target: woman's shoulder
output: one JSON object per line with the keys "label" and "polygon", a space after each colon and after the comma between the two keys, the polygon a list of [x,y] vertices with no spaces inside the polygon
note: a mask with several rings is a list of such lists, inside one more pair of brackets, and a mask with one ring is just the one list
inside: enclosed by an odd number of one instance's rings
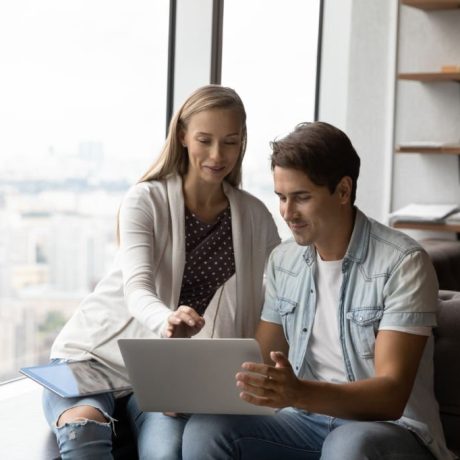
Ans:
{"label": "woman's shoulder", "polygon": [[167,189],[166,180],[151,180],[149,181],[145,181],[139,182],[131,186],[128,190],[126,194],[126,198],[131,199],[137,199],[156,198],[165,197]]}
{"label": "woman's shoulder", "polygon": [[262,212],[269,212],[265,204],[259,198],[247,191],[237,188],[233,187],[229,185],[227,191],[226,190],[227,195],[232,195],[235,200],[241,205],[255,209],[259,209]]}

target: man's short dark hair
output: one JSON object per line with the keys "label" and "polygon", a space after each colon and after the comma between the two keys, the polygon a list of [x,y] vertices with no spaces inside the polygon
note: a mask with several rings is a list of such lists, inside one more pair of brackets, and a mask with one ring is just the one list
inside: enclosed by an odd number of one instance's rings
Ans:
{"label": "man's short dark hair", "polygon": [[360,166],[360,159],[350,140],[344,132],[325,122],[306,123],[297,124],[293,131],[283,138],[272,142],[271,145],[273,152],[271,156],[271,166],[272,170],[277,166],[283,168],[289,168],[299,170],[305,173],[313,183],[319,186],[327,186],[331,193],[335,191],[338,184],[343,177],[347,176],[352,179],[351,205],[355,203],[357,183]]}

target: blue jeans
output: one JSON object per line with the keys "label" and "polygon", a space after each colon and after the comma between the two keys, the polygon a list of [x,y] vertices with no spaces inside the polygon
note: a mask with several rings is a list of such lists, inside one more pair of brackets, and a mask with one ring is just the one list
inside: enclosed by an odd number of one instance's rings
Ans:
{"label": "blue jeans", "polygon": [[228,459],[251,460],[318,460],[380,460],[387,459],[434,460],[432,454],[414,434],[397,424],[389,422],[359,422],[343,420],[293,409],[287,408],[279,411],[275,416],[233,416],[193,415],[187,424],[183,435],[182,452],[183,460],[221,460]]}
{"label": "blue jeans", "polygon": [[[115,399],[112,393],[108,393],[80,398],[62,398],[49,390],[45,390],[43,396],[44,413],[49,424],[56,436],[62,460],[76,459],[81,460],[112,460],[112,435],[114,420]],[[181,460],[181,450],[182,434],[188,417],[184,416],[172,417],[157,413],[142,412],[139,408],[135,396],[130,395],[126,409],[133,431],[136,435],[139,460],[154,460],[164,459],[173,460]],[[101,423],[96,421],[84,420],[65,424],[59,427],[55,425],[61,415],[65,410],[82,405],[88,405],[96,408],[107,418],[107,423]]]}

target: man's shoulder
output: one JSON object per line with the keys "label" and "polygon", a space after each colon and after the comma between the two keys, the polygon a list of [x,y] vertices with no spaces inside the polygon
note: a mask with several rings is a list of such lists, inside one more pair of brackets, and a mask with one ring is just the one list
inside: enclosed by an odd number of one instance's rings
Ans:
{"label": "man's shoulder", "polygon": [[385,248],[402,252],[402,253],[411,252],[415,250],[422,250],[421,245],[415,240],[408,235],[396,229],[383,224],[371,218],[368,218],[370,225],[370,239],[377,245],[383,249]]}

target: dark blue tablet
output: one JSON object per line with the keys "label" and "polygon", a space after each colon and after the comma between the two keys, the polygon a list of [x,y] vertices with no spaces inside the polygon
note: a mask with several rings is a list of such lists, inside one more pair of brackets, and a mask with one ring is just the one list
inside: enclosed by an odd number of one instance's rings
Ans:
{"label": "dark blue tablet", "polygon": [[76,361],[52,363],[44,365],[20,368],[20,372],[33,380],[64,398],[79,397],[109,392],[122,391],[131,389],[131,385],[128,380],[113,370],[94,360],[87,360],[83,361]]}

